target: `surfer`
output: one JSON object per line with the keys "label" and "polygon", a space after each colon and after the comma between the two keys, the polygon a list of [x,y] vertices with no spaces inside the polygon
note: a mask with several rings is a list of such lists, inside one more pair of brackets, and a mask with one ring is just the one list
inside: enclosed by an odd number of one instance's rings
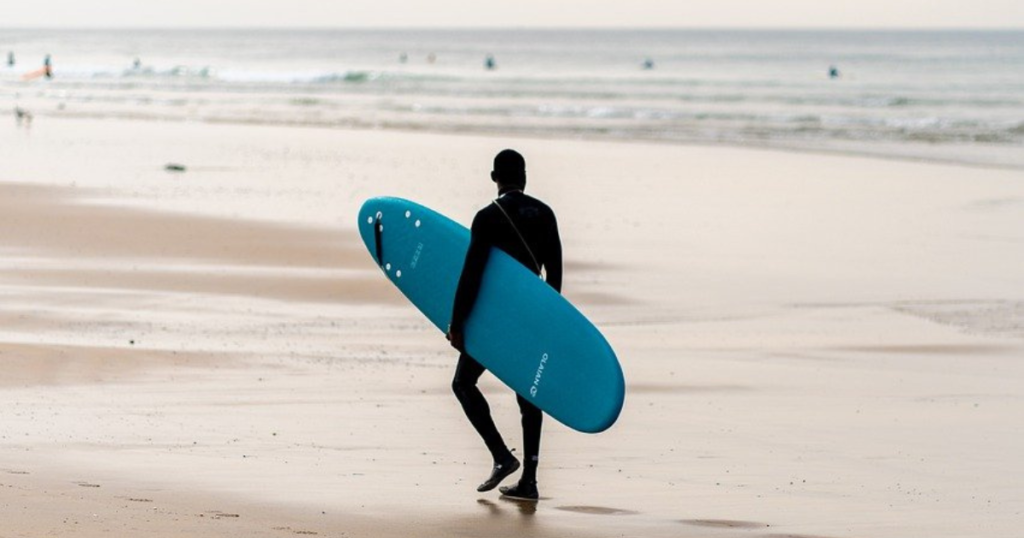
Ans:
{"label": "surfer", "polygon": [[8,55],[7,56],[7,66],[12,68],[15,64],[15,56],[13,51],[9,51]]}
{"label": "surfer", "polygon": [[50,54],[46,54],[44,61],[44,74],[46,78],[52,78],[52,65],[51,58]]}
{"label": "surfer", "polygon": [[494,70],[496,67],[496,62],[494,56],[490,54],[488,54],[485,59],[485,68],[488,70]]}
{"label": "surfer", "polygon": [[[482,492],[491,490],[520,467],[520,462],[509,450],[493,422],[487,402],[476,383],[486,369],[467,353],[464,346],[464,326],[476,300],[491,247],[498,247],[538,275],[546,274],[546,282],[560,293],[562,280],[562,256],[560,240],[554,213],[546,204],[524,193],[526,183],[525,160],[518,152],[506,148],[495,156],[491,179],[497,184],[498,198],[477,213],[472,223],[470,244],[456,292],[448,338],[452,346],[461,353],[452,384],[453,390],[471,423],[483,439],[493,458],[494,464],[491,474],[476,490]],[[523,473],[517,485],[500,489],[503,495],[510,498],[534,501],[539,499],[536,478],[542,420],[542,412],[523,396],[517,395],[523,433],[524,455]]]}

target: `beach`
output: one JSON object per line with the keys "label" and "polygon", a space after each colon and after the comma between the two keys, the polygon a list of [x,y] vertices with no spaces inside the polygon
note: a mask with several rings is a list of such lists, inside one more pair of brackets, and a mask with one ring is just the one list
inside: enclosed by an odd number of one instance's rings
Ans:
{"label": "beach", "polygon": [[[0,128],[0,443],[0,536],[74,535],[217,536],[463,536],[1012,537],[1021,532],[1024,391],[1024,175],[1018,170],[761,149],[561,138],[181,121],[74,118],[39,118],[30,129]],[[547,418],[542,442],[539,504],[518,504],[474,491],[491,464],[449,388],[457,356],[441,335],[382,277],[357,236],[355,212],[368,196],[397,195],[421,202],[465,224],[494,194],[488,175],[492,155],[507,146],[526,155],[530,192],[557,211],[566,256],[565,295],[603,331],[620,358],[626,377],[626,404],[617,425],[598,435],[579,434]],[[487,375],[482,382],[499,427],[512,447],[521,444],[515,396]]]}

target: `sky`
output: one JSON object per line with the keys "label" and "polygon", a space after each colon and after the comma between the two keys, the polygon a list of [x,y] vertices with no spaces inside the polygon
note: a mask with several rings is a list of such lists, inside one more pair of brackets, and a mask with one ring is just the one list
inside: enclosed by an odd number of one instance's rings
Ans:
{"label": "sky", "polygon": [[604,28],[909,28],[1024,28],[1024,0],[615,0],[359,0],[16,0],[3,2],[1,27],[276,27],[385,28],[390,27],[441,28],[529,28],[533,27]]}

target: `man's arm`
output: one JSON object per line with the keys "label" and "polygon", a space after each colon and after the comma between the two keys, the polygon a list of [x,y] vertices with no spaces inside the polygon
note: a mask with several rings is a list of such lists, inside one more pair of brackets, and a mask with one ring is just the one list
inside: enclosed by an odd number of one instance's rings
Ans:
{"label": "man's arm", "polygon": [[454,347],[460,351],[464,351],[463,338],[464,325],[470,314],[477,298],[483,274],[490,252],[491,245],[486,238],[484,219],[479,212],[474,219],[471,228],[471,237],[469,247],[454,299],[452,317],[449,329],[448,337]]}
{"label": "man's arm", "polygon": [[563,272],[562,255],[562,249],[556,220],[553,214],[552,215],[550,230],[548,234],[549,248],[548,256],[544,264],[546,275],[546,282],[559,293],[561,293]]}

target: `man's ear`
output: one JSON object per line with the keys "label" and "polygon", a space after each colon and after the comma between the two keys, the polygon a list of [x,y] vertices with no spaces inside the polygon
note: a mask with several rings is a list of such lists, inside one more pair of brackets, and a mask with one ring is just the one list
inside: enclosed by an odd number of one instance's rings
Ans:
{"label": "man's ear", "polygon": [[498,175],[495,173],[497,172],[492,171],[490,174],[490,176],[493,182],[497,183],[499,180]]}

